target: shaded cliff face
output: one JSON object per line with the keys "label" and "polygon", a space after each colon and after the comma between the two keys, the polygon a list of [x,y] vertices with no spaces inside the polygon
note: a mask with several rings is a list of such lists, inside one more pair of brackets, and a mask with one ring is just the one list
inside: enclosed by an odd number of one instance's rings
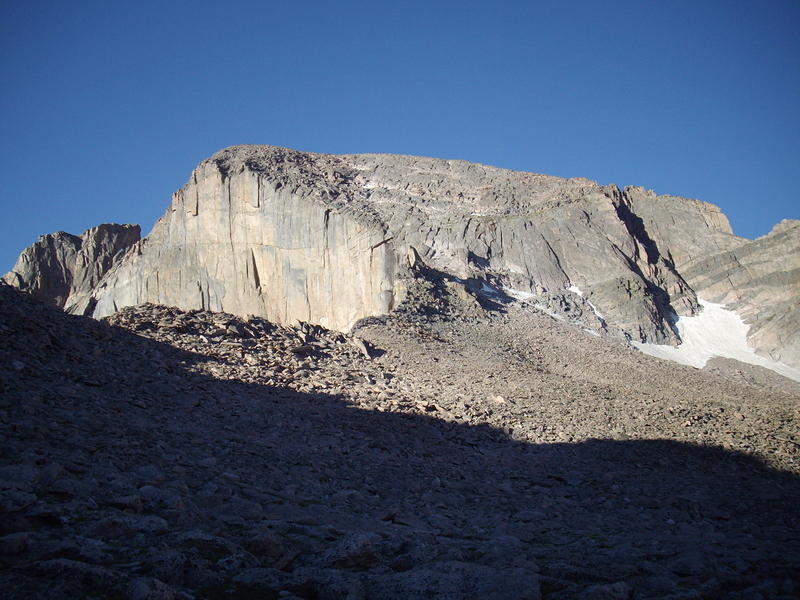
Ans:
{"label": "shaded cliff face", "polygon": [[[263,317],[279,323],[308,322],[346,331],[362,318],[389,312],[403,301],[410,278],[422,276],[418,263],[464,287],[464,293],[504,300],[519,298],[560,317],[580,316],[582,326],[598,333],[653,343],[679,344],[674,321],[699,311],[696,292],[713,301],[738,302],[752,328],[751,339],[757,349],[788,362],[800,361],[787,336],[800,327],[786,329],[782,315],[791,310],[792,288],[776,296],[761,285],[766,280],[779,284],[787,278],[770,270],[775,263],[764,260],[752,293],[737,291],[753,271],[744,257],[779,252],[783,238],[758,246],[734,235],[719,208],[696,200],[656,195],[641,188],[620,189],[579,178],[569,179],[507,170],[460,161],[391,155],[321,155],[268,146],[238,146],[222,150],[199,165],[146,239],[134,244],[122,260],[100,270],[74,290],[65,288],[67,278],[32,277],[30,268],[15,284],[24,289],[34,280],[44,293],[68,309],[100,317],[145,302]],[[50,250],[33,252],[48,274],[71,262],[75,244],[66,236]]]}
{"label": "shaded cliff face", "polygon": [[41,236],[38,241],[23,251],[12,270],[3,277],[4,281],[48,303],[71,312],[83,313],[91,310],[90,300],[96,286],[103,277],[124,255],[129,248],[140,240],[140,226],[134,225],[105,224],[90,229],[78,236],[60,232]]}

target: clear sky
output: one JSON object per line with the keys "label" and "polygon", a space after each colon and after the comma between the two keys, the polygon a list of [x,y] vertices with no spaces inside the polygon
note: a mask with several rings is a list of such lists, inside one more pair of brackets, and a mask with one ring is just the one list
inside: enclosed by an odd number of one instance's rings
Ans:
{"label": "clear sky", "polygon": [[698,198],[722,206],[738,235],[756,238],[782,218],[800,218],[797,184],[800,151],[800,0],[635,0],[481,2],[437,0],[393,2],[148,1],[0,1],[0,176],[0,273],[10,268],[18,252],[40,234],[61,230],[77,233],[102,222],[134,222],[147,232],[198,162],[228,144],[263,143],[330,153],[387,152],[463,159],[515,169],[565,176],[584,176],[605,184],[642,185],[658,192]]}

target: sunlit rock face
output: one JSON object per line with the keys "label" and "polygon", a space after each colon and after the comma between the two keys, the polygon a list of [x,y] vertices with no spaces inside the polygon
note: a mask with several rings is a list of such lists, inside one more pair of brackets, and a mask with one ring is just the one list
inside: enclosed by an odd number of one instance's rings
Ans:
{"label": "sunlit rock face", "polygon": [[669,323],[674,314],[693,314],[697,306],[694,293],[639,226],[628,192],[579,178],[569,179],[511,171],[460,161],[386,155],[319,155],[266,146],[240,146],[223,150],[199,165],[147,239],[135,245],[93,291],[92,297],[65,303],[72,310],[103,317],[124,306],[150,302],[264,316],[278,322],[307,321],[345,330],[360,318],[388,312],[402,299],[409,255],[417,257],[430,267],[464,280],[472,279],[550,299],[576,285],[605,316],[605,324],[613,333],[647,341],[673,343],[677,340]]}
{"label": "sunlit rock face", "polygon": [[200,164],[185,187],[175,193],[171,206],[148,237],[97,288],[91,313],[102,317],[124,306],[149,302],[264,316],[278,322],[306,321],[346,330],[358,319],[388,312],[402,300],[408,255],[416,256],[429,266],[462,279],[480,279],[537,295],[566,289],[574,283],[585,289],[619,334],[656,341],[675,341],[667,320],[673,311],[692,315],[696,305],[692,291],[666,262],[651,251],[631,220],[629,199],[615,187],[602,187],[590,181],[514,172],[465,162],[387,155],[334,156],[303,153],[266,146],[245,146],[226,149]]}
{"label": "sunlit rock face", "polygon": [[586,292],[588,298],[607,318],[607,323],[618,335],[673,343],[676,338],[668,323],[674,312],[692,315],[697,306],[692,290],[666,261],[651,248],[649,241],[637,228],[627,195],[615,186],[602,186],[582,178],[569,179],[512,171],[465,162],[398,156],[368,155],[340,157],[354,185],[367,192],[369,203],[385,223],[399,248],[413,248],[427,264],[463,279],[474,278],[542,298],[565,294],[573,284]]}
{"label": "sunlit rock face", "polygon": [[[698,313],[697,290],[711,301],[736,304],[751,327],[750,341],[758,349],[788,362],[798,359],[790,334],[800,328],[791,318],[789,328],[778,326],[784,314],[791,313],[797,276],[773,260],[740,269],[750,256],[776,254],[796,228],[786,225],[771,237],[775,242],[748,241],[734,236],[724,215],[713,205],[689,199],[657,195],[644,189],[603,186],[582,178],[569,179],[501,169],[462,161],[391,155],[323,155],[269,146],[236,146],[220,151],[199,165],[146,239],[129,244],[110,266],[101,268],[76,291],[53,274],[76,253],[67,239],[59,251],[46,253],[40,268],[28,267],[6,277],[23,289],[35,288],[68,310],[101,317],[122,307],[150,302],[181,307],[262,316],[279,323],[310,322],[345,331],[361,318],[389,312],[402,302],[409,278],[422,276],[413,266],[419,262],[465,285],[472,293],[505,289],[565,318],[582,311],[594,332],[657,344],[679,344],[676,318]],[[27,252],[32,266],[43,254]]]}
{"label": "sunlit rock face", "polygon": [[113,314],[119,307],[150,302],[182,307],[262,316],[279,323],[298,321],[317,323],[333,329],[346,329],[362,317],[391,311],[402,292],[397,279],[397,256],[391,238],[380,224],[368,223],[345,211],[334,211],[320,195],[321,190],[268,173],[223,159],[207,160],[196,169],[187,185],[175,194],[169,211],[160,219],[147,239],[97,288],[93,316]]}

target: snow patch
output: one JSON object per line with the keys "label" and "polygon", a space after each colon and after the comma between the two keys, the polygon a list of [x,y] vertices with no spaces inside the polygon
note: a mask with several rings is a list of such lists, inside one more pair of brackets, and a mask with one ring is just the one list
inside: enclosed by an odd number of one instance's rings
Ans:
{"label": "snow patch", "polygon": [[572,285],[566,289],[576,294],[581,297],[583,297],[583,293],[580,289],[580,288],[574,285]]}
{"label": "snow patch", "polygon": [[708,360],[713,357],[733,358],[742,362],[767,368],[796,381],[800,381],[800,370],[770,359],[757,355],[753,349],[747,345],[747,334],[750,328],[735,311],[727,309],[723,305],[706,301],[698,297],[698,302],[704,308],[699,314],[691,317],[680,317],[675,324],[683,343],[677,347],[649,343],[631,342],[635,347],[645,354],[698,368],[704,367]]}
{"label": "snow patch", "polygon": [[526,301],[534,298],[535,294],[528,292],[508,287],[503,287],[503,292],[512,297],[518,300]]}
{"label": "snow patch", "polygon": [[597,308],[592,302],[587,300],[587,302],[590,307],[598,318],[599,320],[605,324],[605,320],[603,315],[601,314]]}
{"label": "snow patch", "polygon": [[561,321],[566,321],[565,317],[562,315],[549,309],[546,305],[536,303],[533,307],[555,319]]}
{"label": "snow patch", "polygon": [[[605,324],[605,320],[604,317],[593,303],[587,299],[586,301],[587,303],[599,320]],[[579,297],[584,298],[584,295],[581,289],[578,286],[572,285],[566,289],[572,292],[579,296]]]}
{"label": "snow patch", "polygon": [[[524,301],[528,302],[536,298],[536,294],[529,292],[508,287],[503,287],[502,291],[509,296],[519,301]],[[557,320],[566,321],[565,317],[554,311],[544,304],[538,302],[531,304],[533,308],[542,312]]]}

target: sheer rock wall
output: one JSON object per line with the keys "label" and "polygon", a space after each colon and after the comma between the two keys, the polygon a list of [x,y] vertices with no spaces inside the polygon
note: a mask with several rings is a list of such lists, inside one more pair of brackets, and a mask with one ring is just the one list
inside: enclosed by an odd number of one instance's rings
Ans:
{"label": "sheer rock wall", "polygon": [[381,226],[366,225],[344,212],[336,212],[318,200],[314,188],[291,187],[247,169],[230,172],[215,161],[207,161],[195,170],[189,183],[175,194],[170,208],[156,225],[151,235],[97,288],[93,316],[106,316],[125,306],[150,302],[182,307],[262,316],[279,323],[312,322],[334,329],[346,329],[362,317],[391,311],[403,291],[396,277],[397,258],[391,238]]}

